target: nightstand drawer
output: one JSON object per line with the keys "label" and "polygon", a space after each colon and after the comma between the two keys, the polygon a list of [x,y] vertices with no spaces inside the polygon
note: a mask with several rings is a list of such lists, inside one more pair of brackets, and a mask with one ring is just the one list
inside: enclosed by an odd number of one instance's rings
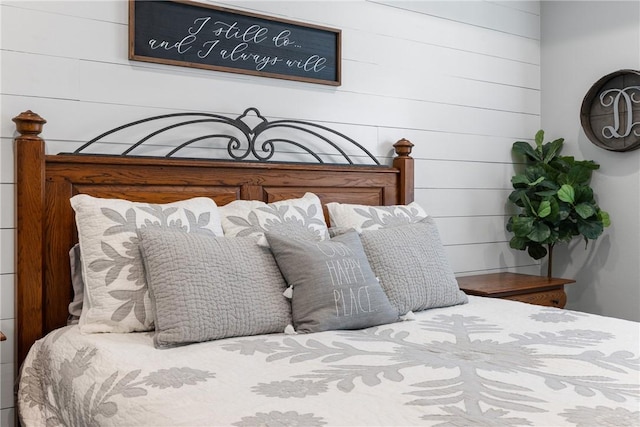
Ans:
{"label": "nightstand drawer", "polygon": [[514,300],[532,304],[555,307],[561,308],[565,306],[567,298],[564,290],[550,290],[552,291],[537,292],[525,294],[508,296],[502,298],[507,299]]}

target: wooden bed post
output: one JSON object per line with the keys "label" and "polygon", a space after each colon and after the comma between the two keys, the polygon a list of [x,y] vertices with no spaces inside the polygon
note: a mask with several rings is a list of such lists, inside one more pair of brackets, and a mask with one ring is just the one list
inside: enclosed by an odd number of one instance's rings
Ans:
{"label": "wooden bed post", "polygon": [[407,204],[414,201],[414,160],[410,155],[414,144],[403,138],[398,141],[393,145],[395,150],[396,156],[393,161],[393,167],[399,169],[401,174],[399,182],[399,186],[398,190],[399,194],[399,204]]}
{"label": "wooden bed post", "polygon": [[42,131],[45,120],[37,114],[29,110],[13,118],[19,134],[15,139],[16,195],[17,199],[16,274],[16,348],[17,354],[16,365],[18,369],[25,358],[30,344],[43,335],[43,267],[42,263],[44,251],[43,219],[45,202],[45,147],[44,140],[38,136]]}

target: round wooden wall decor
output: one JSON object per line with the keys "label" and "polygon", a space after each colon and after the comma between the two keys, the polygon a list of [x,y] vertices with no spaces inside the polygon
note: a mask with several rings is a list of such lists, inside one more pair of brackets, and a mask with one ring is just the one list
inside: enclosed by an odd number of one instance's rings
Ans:
{"label": "round wooden wall decor", "polygon": [[596,82],[587,93],[583,101],[580,114],[581,124],[589,140],[596,145],[602,148],[613,151],[628,151],[640,148],[640,71],[627,69],[617,71],[603,77]]}

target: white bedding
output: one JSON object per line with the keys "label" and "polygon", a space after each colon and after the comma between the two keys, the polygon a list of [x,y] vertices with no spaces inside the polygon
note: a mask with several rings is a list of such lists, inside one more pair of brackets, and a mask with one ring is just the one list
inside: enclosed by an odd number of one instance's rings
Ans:
{"label": "white bedding", "polygon": [[18,398],[19,416],[25,426],[62,425],[111,425],[116,426],[151,425],[319,426],[324,425],[431,425],[450,426],[487,425],[506,426],[640,426],[640,323],[490,298],[471,297],[468,304],[416,313],[416,320],[353,331],[337,331],[300,335],[276,334],[227,339],[162,350],[153,348],[152,333],[106,334],[82,335],[76,325],[56,331],[34,344],[22,368]]}

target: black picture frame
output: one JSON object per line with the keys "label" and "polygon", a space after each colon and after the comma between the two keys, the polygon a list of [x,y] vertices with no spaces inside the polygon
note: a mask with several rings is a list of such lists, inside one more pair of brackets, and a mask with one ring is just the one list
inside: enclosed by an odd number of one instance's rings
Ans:
{"label": "black picture frame", "polygon": [[145,1],[129,0],[129,59],[139,61],[236,73],[336,86],[341,85],[341,30],[205,4],[182,0],[170,1]]}

